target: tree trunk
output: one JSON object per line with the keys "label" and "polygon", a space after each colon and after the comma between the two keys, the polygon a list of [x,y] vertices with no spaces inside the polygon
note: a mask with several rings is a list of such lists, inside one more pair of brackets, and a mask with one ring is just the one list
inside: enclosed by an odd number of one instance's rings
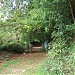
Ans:
{"label": "tree trunk", "polygon": [[[75,23],[75,17],[74,16],[72,4],[71,5],[72,0],[68,0],[70,8],[72,18],[74,23]],[[73,39],[74,41],[75,43],[75,33]]]}
{"label": "tree trunk", "polygon": [[74,23],[75,23],[75,16],[74,18],[73,8],[71,2],[73,0],[68,0],[70,8],[72,18]]}

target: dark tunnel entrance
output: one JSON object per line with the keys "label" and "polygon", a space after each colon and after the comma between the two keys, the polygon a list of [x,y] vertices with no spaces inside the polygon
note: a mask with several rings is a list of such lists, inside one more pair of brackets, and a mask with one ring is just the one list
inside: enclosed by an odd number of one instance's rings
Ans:
{"label": "dark tunnel entrance", "polygon": [[33,47],[37,47],[42,46],[42,43],[37,41],[32,41],[31,43]]}

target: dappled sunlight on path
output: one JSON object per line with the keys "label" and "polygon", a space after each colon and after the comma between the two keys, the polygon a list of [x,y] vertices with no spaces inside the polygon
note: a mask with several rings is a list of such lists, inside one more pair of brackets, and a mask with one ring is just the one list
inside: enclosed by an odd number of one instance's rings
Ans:
{"label": "dappled sunlight on path", "polygon": [[36,75],[38,72],[39,66],[42,60],[43,61],[46,57],[47,53],[41,51],[40,48],[42,47],[33,47],[32,52],[31,53],[19,54],[14,54],[12,58],[8,61],[7,62],[0,65],[0,70],[1,68],[0,74],[3,74],[1,75],[6,74],[14,74],[18,75],[16,74],[21,75]]}

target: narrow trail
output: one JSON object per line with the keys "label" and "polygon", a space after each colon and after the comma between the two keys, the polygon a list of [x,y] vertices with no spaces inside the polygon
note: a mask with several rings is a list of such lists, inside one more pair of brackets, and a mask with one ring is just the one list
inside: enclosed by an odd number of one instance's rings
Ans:
{"label": "narrow trail", "polygon": [[46,57],[47,53],[41,51],[40,48],[41,47],[33,47],[32,52],[31,53],[23,54],[14,54],[12,58],[8,61],[1,64],[0,66],[1,72],[0,70],[0,75],[8,74],[11,75],[9,74],[13,75],[15,74],[18,75],[37,75],[38,73],[39,68],[40,64]]}

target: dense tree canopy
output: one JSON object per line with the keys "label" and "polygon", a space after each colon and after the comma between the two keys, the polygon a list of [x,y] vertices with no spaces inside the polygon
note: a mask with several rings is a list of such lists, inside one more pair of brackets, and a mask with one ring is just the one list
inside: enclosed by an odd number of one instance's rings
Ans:
{"label": "dense tree canopy", "polygon": [[[75,37],[75,1],[73,0],[0,0],[0,45],[2,45],[6,43],[15,42],[25,45],[24,44],[34,41],[41,41],[43,44],[47,39],[49,43],[50,41],[49,48],[49,56],[48,60],[45,65],[47,68],[45,73],[49,75],[68,75],[74,75],[73,70],[74,68],[72,66],[75,65],[74,63],[75,63],[74,59],[72,59],[74,54],[73,54],[75,51],[74,52],[75,45],[73,45]],[[66,68],[65,69],[65,64],[69,66]],[[73,60],[73,65],[71,63]],[[69,67],[71,68],[70,70],[68,69]],[[70,65],[67,64],[70,63]],[[51,64],[51,69],[50,67]],[[71,72],[68,72],[69,71]]]}

